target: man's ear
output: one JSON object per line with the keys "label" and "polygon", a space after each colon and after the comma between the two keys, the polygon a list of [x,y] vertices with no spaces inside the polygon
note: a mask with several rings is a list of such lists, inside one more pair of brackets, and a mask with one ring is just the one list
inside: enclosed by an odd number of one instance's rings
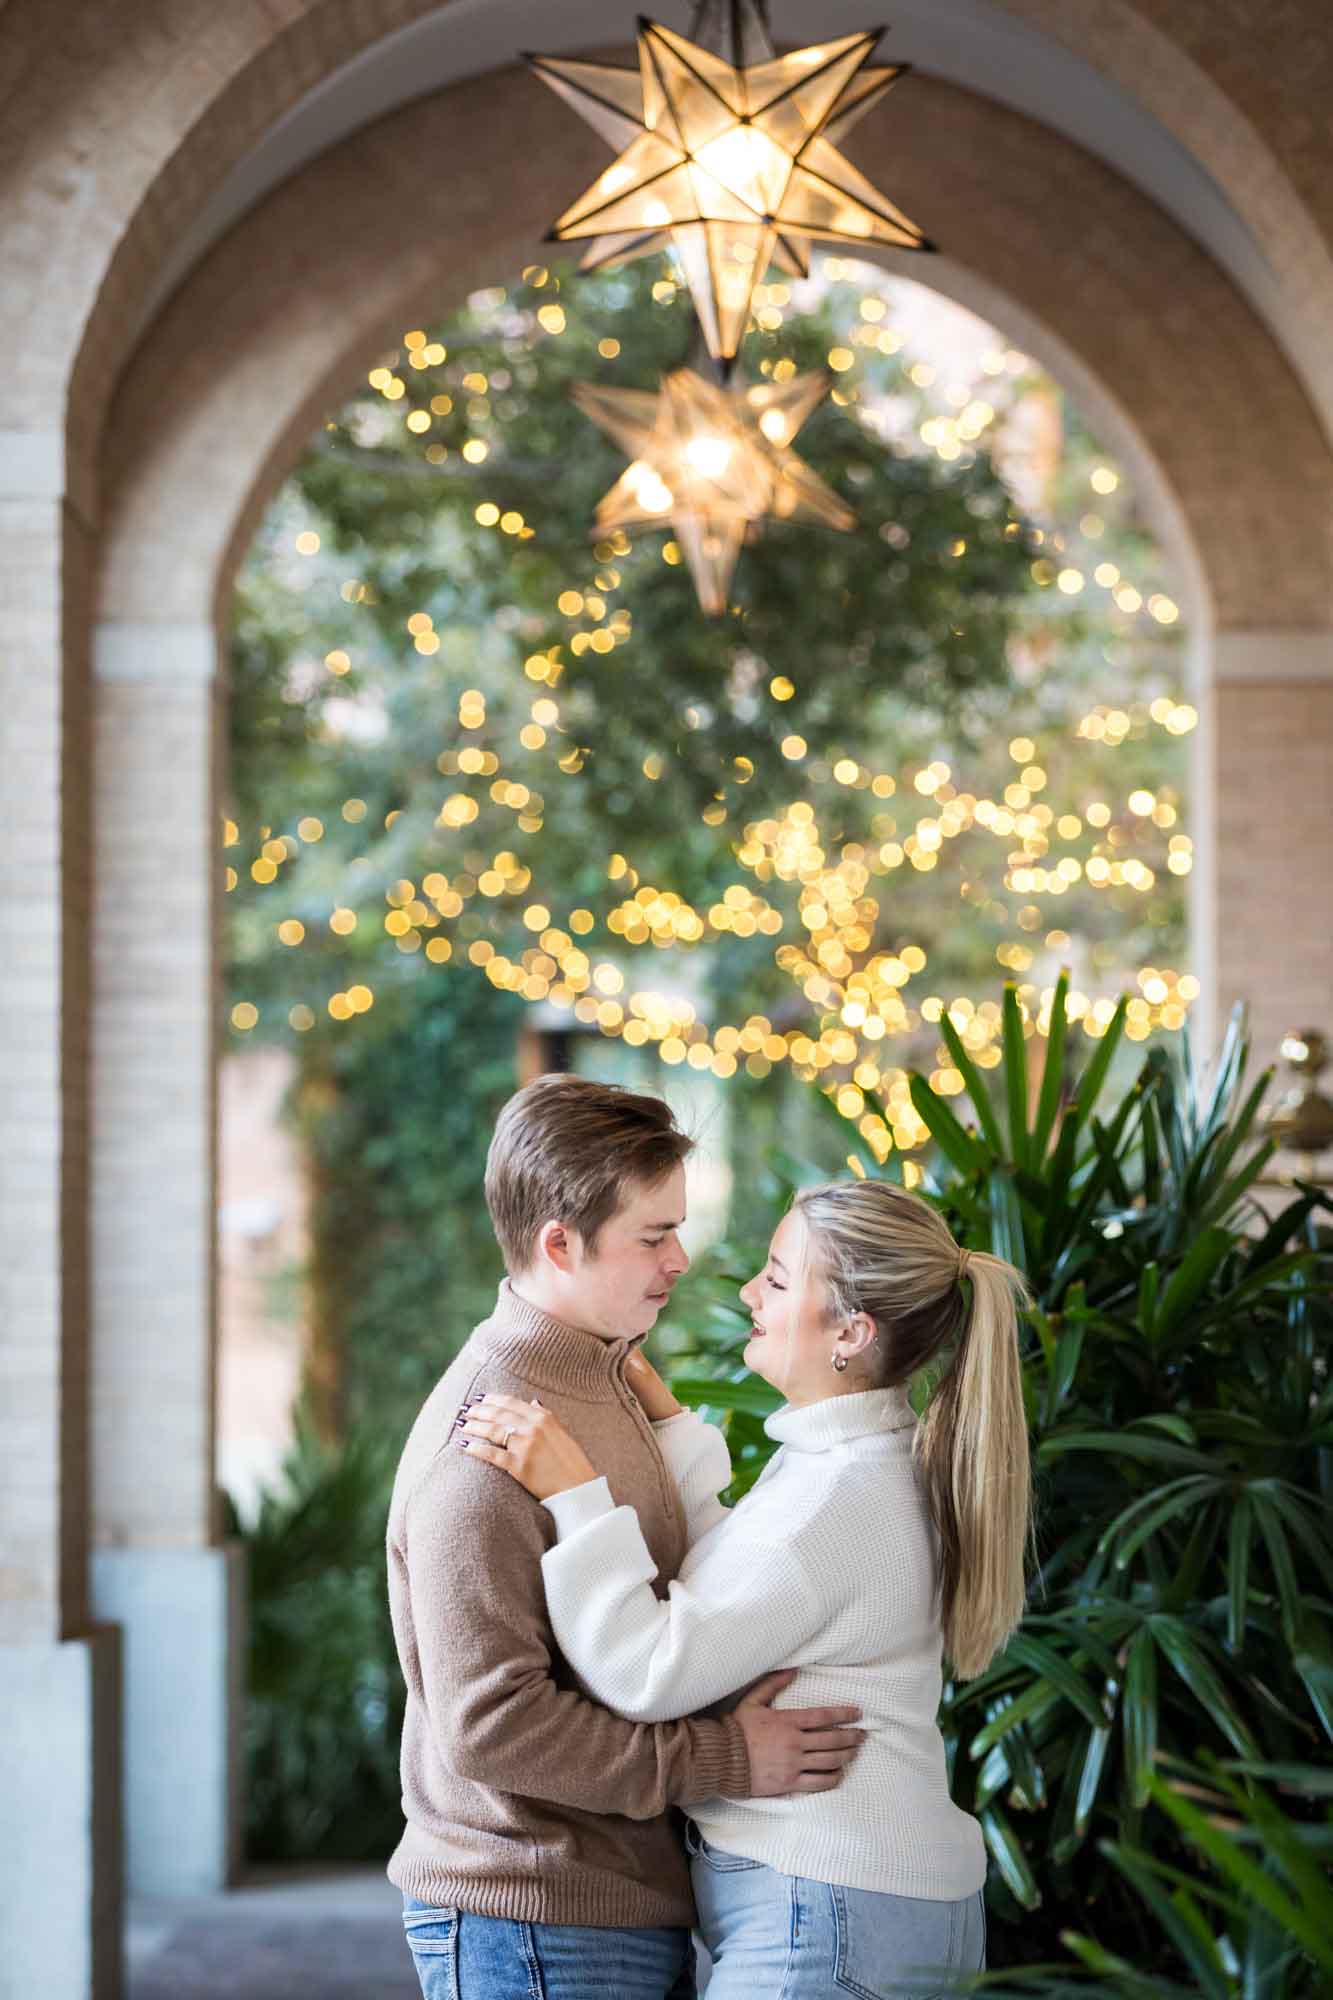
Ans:
{"label": "man's ear", "polygon": [[564,1275],[569,1275],[574,1267],[574,1249],[578,1234],[559,1221],[550,1220],[541,1227],[537,1240],[537,1261],[552,1266]]}

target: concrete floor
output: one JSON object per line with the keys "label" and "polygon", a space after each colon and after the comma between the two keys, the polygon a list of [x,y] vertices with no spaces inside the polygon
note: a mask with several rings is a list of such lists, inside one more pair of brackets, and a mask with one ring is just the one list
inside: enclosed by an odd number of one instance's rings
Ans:
{"label": "concrete floor", "polygon": [[128,2000],[421,2000],[401,1925],[401,1898],[381,1872],[358,1870],[289,1871],[255,1879],[223,1896],[166,1905],[138,1904],[131,1909],[127,1933]]}
{"label": "concrete floor", "polygon": [[[220,1896],[162,1904],[136,1903],[130,1909],[126,1932],[127,2000],[420,2000],[419,1988],[402,1932],[400,1896],[381,1871],[358,1868],[256,1872],[245,1884]],[[707,1986],[710,1960],[696,1941],[699,1993]]]}

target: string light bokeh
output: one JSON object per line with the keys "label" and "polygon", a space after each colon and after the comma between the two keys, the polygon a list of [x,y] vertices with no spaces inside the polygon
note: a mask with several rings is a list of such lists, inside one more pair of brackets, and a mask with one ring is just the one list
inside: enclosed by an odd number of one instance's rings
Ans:
{"label": "string light bokeh", "polygon": [[[466,687],[441,725],[435,828],[458,847],[449,864],[393,880],[376,906],[349,881],[320,887],[326,908],[294,910],[293,887],[327,836],[323,820],[307,812],[286,828],[224,826],[225,887],[272,907],[273,938],[290,953],[350,945],[347,983],[290,1004],[286,1027],[299,1037],[323,1021],[353,1025],[376,1004],[367,948],[436,967],[442,977],[476,977],[606,1035],[719,1078],[764,1077],[778,1064],[824,1087],[878,1157],[919,1147],[927,1137],[908,1097],[906,1056],[946,1011],[982,1069],[999,1062],[1000,1003],[988,992],[938,990],[931,939],[895,935],[896,882],[929,877],[1001,928],[993,961],[1017,986],[1028,1035],[1046,1034],[1056,975],[1084,909],[1101,897],[1156,899],[1190,873],[1194,852],[1183,814],[1183,757],[1170,751],[1198,725],[1197,711],[1174,690],[1100,701],[1008,739],[1003,783],[971,777],[960,757],[893,765],[849,744],[843,756],[813,756],[803,732],[799,666],[764,673],[754,696],[783,717],[769,769],[740,756],[699,816],[734,863],[731,881],[699,906],[632,852],[607,852],[602,896],[571,899],[543,872],[542,839],[551,788],[581,780],[587,753],[563,686],[576,663],[635,644],[633,612],[620,598],[633,553],[622,532],[593,545],[586,574],[567,578],[549,606],[562,637],[522,654],[518,671],[532,693],[516,708],[511,668],[502,735],[485,686]],[[920,354],[902,300],[919,289],[838,257],[822,258],[809,280],[759,285],[753,303],[759,378],[790,381],[797,364],[781,350],[783,332],[816,295],[842,299],[844,330],[826,352],[836,401],[873,448],[931,454],[946,467],[992,449],[1029,514],[1031,609],[1013,649],[1016,716],[1038,709],[1028,691],[1058,682],[1059,618],[1069,611],[1105,627],[1109,694],[1116,648],[1178,636],[1179,606],[1164,587],[1160,554],[1145,543],[1142,569],[1105,557],[1116,510],[1129,505],[1121,472],[1104,453],[1055,514],[1040,515],[1029,487],[1049,390],[1027,357],[995,340],[974,361],[973,380]],[[451,465],[479,489],[470,511],[476,532],[518,552],[541,537],[540,521],[485,490],[488,470],[511,448],[495,409],[507,385],[470,368],[442,388],[449,345],[417,327],[367,377],[370,396],[346,420],[374,448],[377,407],[443,476]],[[674,968],[733,939],[762,940],[782,981],[770,1009],[716,1020]],[[1183,1027],[1198,983],[1159,954],[1132,969],[1129,1039]],[[560,340],[576,307],[572,288],[541,266],[523,273],[533,345]],[[1114,1012],[1116,987],[1098,990],[1076,970],[1067,1015],[1086,1038],[1098,1038]],[[1118,751],[1153,738],[1167,782],[1118,781]],[[414,656],[433,661],[448,637],[425,606],[407,617],[402,640]],[[336,688],[356,678],[355,648],[344,644],[304,667]],[[934,1046],[931,1085],[948,1096],[964,1087],[941,1042]],[[671,754],[649,749],[640,766],[644,786],[671,782]],[[350,575],[336,586],[348,608],[373,606],[374,585]],[[261,1008],[243,996],[231,1006],[231,1027],[242,1036],[261,1026]],[[320,531],[304,525],[288,544],[299,563],[321,558]],[[891,519],[878,529],[889,563],[912,560]],[[836,837],[847,800],[865,816],[865,839]],[[873,383],[870,366],[896,369],[912,402]],[[472,309],[514,317],[510,296],[494,287]],[[354,795],[339,807],[345,827],[361,827],[370,808]],[[650,558],[676,568],[682,554],[668,534]],[[374,726],[350,701],[343,730]],[[663,277],[652,294],[668,310],[677,288]],[[614,362],[620,342],[606,334],[598,351]],[[639,965],[646,951],[661,954],[657,976]],[[966,535],[948,555],[967,562]]]}

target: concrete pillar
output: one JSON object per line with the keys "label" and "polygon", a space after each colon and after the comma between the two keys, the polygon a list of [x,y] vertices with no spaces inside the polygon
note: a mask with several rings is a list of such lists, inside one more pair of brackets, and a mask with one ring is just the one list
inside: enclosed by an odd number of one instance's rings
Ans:
{"label": "concrete pillar", "polygon": [[1238,998],[1250,1008],[1255,1067],[1275,1060],[1282,1035],[1288,1028],[1333,1024],[1333,632],[1250,629],[1217,635],[1212,696],[1212,771],[1215,805],[1214,910],[1217,992],[1221,1019]]}
{"label": "concrete pillar", "polygon": [[87,629],[90,592],[90,495],[68,481],[62,440],[56,432],[0,433],[0,595],[6,610],[6,645],[0,656],[0,792],[5,806],[0,847],[0,1323],[0,1856],[0,1996],[112,2000],[119,1990],[120,1873],[116,1822],[117,1634],[92,1630],[88,1612],[86,1120],[88,833]]}
{"label": "concrete pillar", "polygon": [[92,928],[94,966],[91,1243],[93,1283],[93,1592],[98,1615],[121,1624],[124,1637],[127,1886],[136,1897],[197,1894],[226,1885],[237,1858],[236,1738],[241,1686],[239,1572],[233,1555],[219,1547],[214,1467],[216,1328],[215,1212],[219,731],[216,633],[207,624],[99,624],[94,637],[96,874]]}
{"label": "concrete pillar", "polygon": [[101,1549],[92,1558],[92,1584],[99,1611],[120,1630],[122,1650],[122,1725],[124,1856],[127,1886],[134,1897],[177,1898],[209,1894],[225,1887],[238,1871],[245,1631],[242,1550],[233,1544],[211,1549]]}
{"label": "concrete pillar", "polygon": [[67,1641],[0,1646],[0,1917],[0,2000],[118,2000],[123,1990],[120,1792],[120,1636],[114,1627],[102,1627]]}

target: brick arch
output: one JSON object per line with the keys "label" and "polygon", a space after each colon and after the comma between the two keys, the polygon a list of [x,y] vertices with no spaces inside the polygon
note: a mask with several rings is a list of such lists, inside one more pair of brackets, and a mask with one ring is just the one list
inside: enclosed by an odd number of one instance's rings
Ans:
{"label": "brick arch", "polygon": [[[603,164],[604,151],[518,71],[506,69],[411,104],[344,142],[278,189],[218,245],[173,297],[139,348],[112,404],[102,468],[107,507],[100,617],[216,618],[254,518],[323,412],[338,401],[369,353],[395,336],[404,315],[434,314],[476,286],[505,279],[536,253],[552,202],[546,159],[558,154],[571,187]],[[1323,627],[1333,608],[1333,453],[1291,368],[1248,304],[1182,231],[1099,162],[994,102],[923,77],[901,98],[894,124],[867,134],[860,157],[911,213],[927,213],[950,251],[942,288],[1011,300],[1036,338],[1075,358],[1134,436],[1172,510],[1168,538],[1189,540],[1217,627]],[[497,158],[489,137],[522,119],[526,145]],[[901,267],[920,279],[931,272],[908,259]]]}
{"label": "brick arch", "polygon": [[1333,90],[1333,37],[1324,0],[1302,0],[1284,10],[1279,28],[1268,15],[1243,2],[1220,10],[1213,0],[1001,0],[1006,12],[1080,57],[1136,101],[1210,176],[1247,227],[1289,305],[1288,344],[1318,400],[1326,427],[1333,435],[1333,346],[1326,335],[1333,308],[1333,140],[1323,108]]}
{"label": "brick arch", "polygon": [[[8,181],[24,198],[0,211],[0,261],[34,282],[11,285],[0,345],[22,360],[0,380],[0,429],[62,431],[70,484],[78,489],[97,440],[103,410],[135,336],[137,308],[230,171],[307,96],[380,41],[440,10],[440,0],[241,0],[220,11],[206,0],[183,0],[169,11],[140,1],[108,10],[96,0],[69,0],[57,41],[37,0],[13,0],[3,24]],[[1333,189],[1327,128],[1301,112],[1311,75],[1333,66],[1324,0],[1290,0],[1281,37],[1256,58],[1254,26],[1244,6],[1223,17],[1205,0],[991,0],[990,13],[1011,16],[1082,59],[1140,104],[1207,169],[1260,242],[1305,329],[1311,368],[1321,373],[1333,409],[1333,367],[1322,331],[1333,303]],[[623,25],[608,4],[607,27]]]}
{"label": "brick arch", "polygon": [[133,339],[137,306],[212,191],[301,97],[368,46],[441,5],[441,0],[236,0],[221,9],[208,0],[181,0],[169,9],[150,0],[108,8],[96,0],[69,0],[56,37],[41,0],[15,0],[0,20],[7,181],[20,199],[0,204],[0,240],[5,268],[31,280],[7,286],[1,345],[23,363],[0,380],[0,428],[29,431],[65,423],[66,461],[74,484],[95,447],[105,406]]}
{"label": "brick arch", "polygon": [[[1333,621],[1333,454],[1293,370],[1251,308],[1193,242],[1146,199],[1090,156],[994,102],[921,77],[891,132],[866,135],[860,158],[912,212],[928,213],[952,252],[936,266],[900,264],[1010,328],[1073,389],[1128,457],[1185,576],[1201,682],[1242,665],[1250,682],[1213,689],[1195,754],[1199,866],[1193,881],[1197,962],[1216,1012],[1241,993],[1256,1001],[1256,1037],[1273,1047],[1291,1010],[1317,1016],[1333,946],[1313,948],[1289,968],[1289,936],[1333,873],[1333,836],[1311,837],[1298,870],[1288,860],[1287,770],[1333,736],[1333,686],[1317,677]],[[205,258],[160,313],[117,389],[102,466],[107,511],[98,599],[101,870],[94,927],[96,975],[139,955],[146,980],[169,949],[145,918],[140,876],[144,797],[154,797],[157,839],[180,849],[186,822],[189,867],[207,868],[218,802],[209,785],[217,734],[216,664],[231,584],[261,512],[324,415],[346,397],[375,353],[482,285],[506,281],[539,250],[552,199],[546,158],[576,187],[604,165],[604,149],[518,71],[506,68],[402,108],[343,142],[278,188]],[[95,1496],[102,1532],[118,1533],[134,1500],[124,1439],[95,1437]],[[187,970],[176,1008],[201,1103],[212,1087],[208,1056],[197,1035],[197,976]],[[98,1000],[94,1046],[119,1046],[128,1028],[115,988]],[[168,720],[185,794],[163,792],[158,747]],[[1235,802],[1259,784],[1272,799],[1254,826],[1234,822]],[[133,1196],[128,1182],[111,1192],[108,1225],[94,1234],[116,1255],[115,1204]],[[212,917],[196,907],[195,958],[209,960]],[[526,144],[497,152],[492,139],[522,122]],[[122,1344],[147,1353],[141,1319],[123,1329]],[[1272,965],[1284,968],[1281,992],[1267,991]],[[1214,839],[1218,807],[1234,821]],[[1254,685],[1256,671],[1294,684]]]}
{"label": "brick arch", "polygon": [[[491,159],[513,115],[570,174],[596,172],[606,155],[552,102],[501,75],[384,118],[269,195],[188,273],[132,357],[140,308],[231,171],[325,82],[439,0],[67,1],[56,33],[40,0],[0,7],[3,110],[0,345],[0,453],[0,539],[9,551],[11,867],[2,915],[11,976],[0,1004],[0,1149],[20,1182],[0,1219],[8,1439],[26,1481],[3,1521],[11,1556],[0,1590],[4,1634],[50,1651],[21,1683],[0,1677],[0,1700],[31,1702],[33,1755],[15,1789],[25,1851],[0,1927],[0,1957],[59,1991],[115,1990],[117,1869],[105,1740],[117,1732],[116,1626],[128,1634],[129,1869],[139,1890],[168,1894],[226,1878],[227,1578],[210,1494],[212,1139],[218,620],[228,581],[264,499],[373,349],[412,317],[525,262],[550,205],[505,151],[517,192],[456,171],[446,189],[409,187],[403,135],[416,132],[422,160]],[[857,152],[949,241],[960,296],[1027,316],[1033,351],[1075,357],[1135,430],[1198,558],[1215,624],[1255,668],[1217,691],[1213,793],[1224,798],[1220,996],[1253,991],[1264,1054],[1288,1020],[1319,1019],[1333,985],[1333,831],[1299,804],[1319,792],[1332,726],[1327,467],[1307,399],[1254,313],[1179,227],[1109,170],[1038,124],[926,78],[896,100],[894,132],[858,131]],[[1313,341],[1329,317],[1333,184],[1327,128],[1309,113],[1328,48],[1324,0],[1287,0],[1281,46],[1255,57],[1249,0],[991,0],[1116,83],[1208,168],[1269,259]],[[90,1628],[85,1495],[90,1378],[97,1629]],[[337,201],[377,253],[372,269],[337,235]],[[179,1737],[153,1728],[189,1712],[199,1761],[183,1770]],[[88,702],[87,632],[98,602],[97,680]],[[106,480],[105,546],[98,545],[96,471]],[[169,1700],[152,1698],[159,1660],[174,1674]],[[55,1925],[47,1898],[55,1881],[72,1885]],[[145,1142],[144,1104],[169,1106]],[[190,1658],[160,1645],[189,1626]],[[403,199],[372,201],[374,175]],[[189,1603],[167,1631],[153,1617]]]}

